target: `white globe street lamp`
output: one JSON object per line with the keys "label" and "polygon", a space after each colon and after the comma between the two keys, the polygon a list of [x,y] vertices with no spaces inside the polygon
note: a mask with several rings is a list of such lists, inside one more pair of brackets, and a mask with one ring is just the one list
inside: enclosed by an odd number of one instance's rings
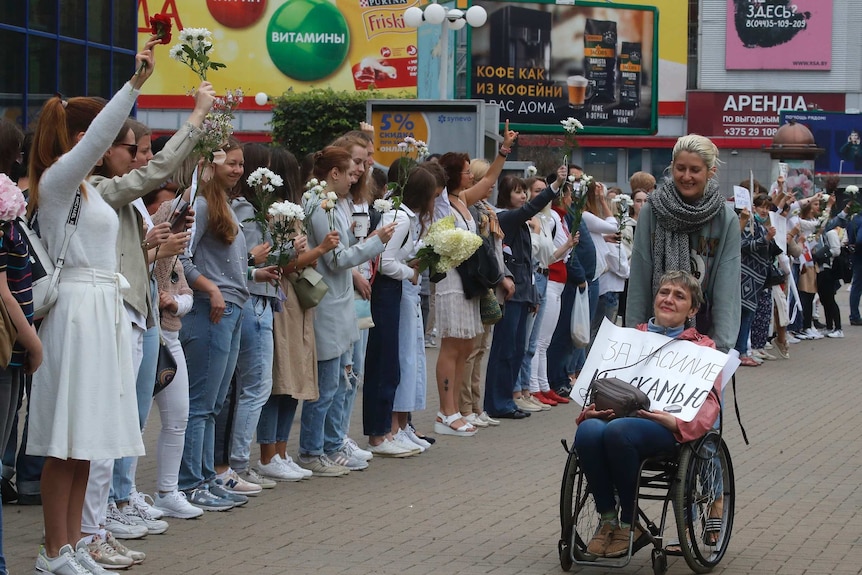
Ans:
{"label": "white globe street lamp", "polygon": [[441,25],[441,31],[439,49],[440,66],[439,77],[440,99],[446,99],[448,95],[448,63],[449,57],[448,30],[459,30],[468,25],[472,27],[479,27],[487,23],[487,12],[482,6],[474,5],[465,12],[457,8],[448,9],[437,3],[433,3],[426,6],[424,10],[414,6],[405,10],[403,17],[407,26],[417,28],[422,25],[423,21],[433,25]]}

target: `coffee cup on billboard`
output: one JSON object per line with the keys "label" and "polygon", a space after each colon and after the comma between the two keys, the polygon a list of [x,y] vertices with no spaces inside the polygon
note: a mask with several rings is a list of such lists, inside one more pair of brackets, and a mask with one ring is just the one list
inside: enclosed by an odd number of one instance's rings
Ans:
{"label": "coffee cup on billboard", "polygon": [[583,108],[586,99],[587,101],[592,95],[592,88],[588,79],[583,76],[577,75],[567,77],[566,84],[567,82],[569,105],[574,108]]}
{"label": "coffee cup on billboard", "polygon": [[778,166],[779,176],[782,177],[786,178],[788,174],[788,164],[783,162],[779,162]]}

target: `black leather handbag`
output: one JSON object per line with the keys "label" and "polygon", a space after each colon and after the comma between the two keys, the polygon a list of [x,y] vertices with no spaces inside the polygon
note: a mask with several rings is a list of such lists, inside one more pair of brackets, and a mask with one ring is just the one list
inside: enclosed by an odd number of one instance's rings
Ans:
{"label": "black leather handbag", "polygon": [[594,403],[596,411],[613,410],[615,418],[635,416],[638,410],[649,410],[651,402],[647,395],[642,391],[629,383],[618,378],[605,377],[594,379],[590,385],[586,405]]}
{"label": "black leather handbag", "polygon": [[159,352],[158,354],[156,375],[153,393],[153,397],[163,390],[172,382],[176,375],[177,368],[177,364],[176,360],[164,341],[160,340]]}

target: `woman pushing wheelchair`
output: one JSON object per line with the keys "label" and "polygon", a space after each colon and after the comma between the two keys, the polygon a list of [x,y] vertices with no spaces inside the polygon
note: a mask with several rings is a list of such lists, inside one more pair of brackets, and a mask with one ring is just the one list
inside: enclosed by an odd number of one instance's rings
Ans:
{"label": "woman pushing wheelchair", "polygon": [[[600,528],[587,545],[587,553],[597,557],[621,557],[627,554],[633,529],[634,550],[642,547],[649,539],[636,521],[638,479],[642,460],[661,455],[672,455],[679,444],[698,439],[714,426],[720,412],[721,381],[718,377],[712,390],[692,421],[686,423],[668,412],[639,410],[636,417],[615,418],[612,410],[597,411],[594,404],[587,405],[578,417],[574,446],[580,467],[585,476],[600,516]],[[661,277],[653,308],[654,316],[646,323],[638,325],[637,329],[691,342],[697,345],[715,348],[714,341],[688,325],[704,301],[699,282],[687,271],[669,271]],[[710,517],[721,517],[722,498],[719,494],[711,504]],[[718,537],[720,523],[712,526],[707,524],[704,536],[708,539]],[[619,501],[619,515],[617,508],[617,497]]]}

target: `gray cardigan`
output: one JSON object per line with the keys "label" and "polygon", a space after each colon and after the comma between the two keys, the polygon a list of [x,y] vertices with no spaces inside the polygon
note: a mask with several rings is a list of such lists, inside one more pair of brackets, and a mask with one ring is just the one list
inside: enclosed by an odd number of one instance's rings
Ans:
{"label": "gray cardigan", "polygon": [[[267,229],[265,234],[258,222],[252,221],[246,221],[254,217],[255,211],[251,203],[245,198],[240,196],[232,200],[231,205],[235,215],[241,224],[247,248],[250,249],[266,241],[272,243],[272,239]],[[247,282],[247,287],[250,294],[263,297],[277,297],[277,289],[269,282],[256,282],[249,279]]]}
{"label": "gray cardigan", "polygon": [[[323,255],[318,261],[316,269],[322,276],[329,290],[315,310],[314,326],[318,361],[332,360],[346,353],[353,342],[360,338],[356,319],[351,268],[371,259],[384,251],[384,245],[376,235],[360,243],[352,234],[349,223],[339,209],[335,208],[333,212],[335,229],[340,234],[340,243],[335,249]],[[312,249],[321,243],[324,238],[330,231],[328,214],[318,205],[306,219],[308,230],[308,248]],[[319,204],[319,199],[313,198],[311,202]]]}

